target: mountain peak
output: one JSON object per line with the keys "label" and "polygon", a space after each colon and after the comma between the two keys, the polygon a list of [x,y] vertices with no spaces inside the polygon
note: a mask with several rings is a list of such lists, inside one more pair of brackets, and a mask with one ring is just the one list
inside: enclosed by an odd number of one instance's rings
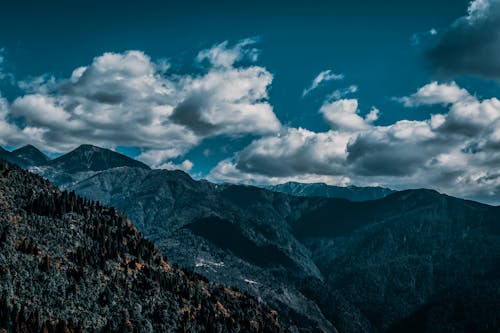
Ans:
{"label": "mountain peak", "polygon": [[38,166],[47,164],[50,160],[50,158],[39,150],[39,149],[32,145],[29,144],[24,146],[13,151],[12,154],[17,157],[25,161],[27,166]]}
{"label": "mountain peak", "polygon": [[92,150],[97,151],[102,150],[104,151],[109,149],[104,148],[89,144],[81,144],[80,146],[75,149],[76,150]]}
{"label": "mountain peak", "polygon": [[61,169],[67,172],[97,171],[101,171],[117,167],[125,166],[146,169],[151,169],[147,165],[117,152],[107,149],[88,144],[83,144],[66,154],[59,157],[50,162],[50,167]]}

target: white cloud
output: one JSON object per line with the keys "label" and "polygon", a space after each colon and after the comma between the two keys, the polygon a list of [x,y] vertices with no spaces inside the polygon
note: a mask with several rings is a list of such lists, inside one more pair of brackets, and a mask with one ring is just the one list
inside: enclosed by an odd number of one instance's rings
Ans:
{"label": "white cloud", "polygon": [[472,25],[475,21],[483,19],[489,15],[491,8],[491,3],[498,2],[497,0],[473,0],[475,1],[471,1],[468,10],[468,14],[466,18]]}
{"label": "white cloud", "polygon": [[185,172],[189,172],[194,166],[194,164],[189,160],[184,160],[182,163],[178,164],[177,164],[170,162],[165,163],[157,167],[160,169],[173,170],[181,170]]}
{"label": "white cloud", "polygon": [[439,104],[446,105],[455,103],[461,100],[467,99],[471,97],[467,90],[461,88],[454,82],[441,84],[435,81],[422,87],[415,93],[410,96],[395,99],[402,103],[407,107],[414,107],[424,105],[428,105]]}
{"label": "white cloud", "polygon": [[378,117],[378,110],[374,109],[369,114],[366,119],[358,115],[358,103],[357,99],[342,99],[340,100],[323,104],[320,110],[328,124],[334,129],[341,131],[355,131],[362,130],[368,127],[369,123],[375,121]]}
{"label": "white cloud", "polygon": [[332,131],[321,133],[317,133],[301,128],[287,128],[279,136],[266,137],[256,140],[238,154],[237,168],[243,171],[277,177],[294,176],[298,174],[338,175],[342,174],[342,163],[346,157],[346,153],[345,148],[350,137],[349,134]]}
{"label": "white cloud", "polygon": [[263,134],[274,133],[279,131],[281,125],[274,113],[272,107],[267,101],[268,95],[267,88],[272,83],[273,77],[266,69],[258,66],[253,66],[244,68],[229,68],[222,70],[215,69],[200,77],[190,79],[184,83],[183,92],[185,96],[184,100],[175,107],[172,120],[189,128],[199,135],[238,135],[252,133]]}
{"label": "white cloud", "polygon": [[202,50],[197,57],[197,61],[201,63],[206,60],[214,67],[223,67],[228,68],[233,66],[236,62],[247,59],[253,62],[257,61],[260,51],[256,48],[248,47],[257,43],[258,39],[252,38],[242,40],[232,47],[228,47],[229,43],[227,41],[214,45],[211,49]]}
{"label": "white cloud", "polygon": [[7,144],[31,143],[51,152],[64,152],[82,143],[89,143],[107,147],[122,146],[140,146],[144,152],[138,158],[155,166],[164,164],[170,159],[182,156],[205,138],[218,135],[239,136],[250,134],[267,134],[279,132],[281,125],[268,101],[268,89],[274,77],[262,66],[238,64],[246,59],[251,62],[257,60],[258,50],[252,47],[255,41],[246,39],[232,46],[225,42],[200,52],[196,59],[201,62],[208,61],[208,65],[199,74],[178,74],[169,72],[169,64],[164,60],[154,61],[142,51],[129,51],[121,53],[105,53],[95,58],[89,65],[76,68],[69,78],[60,79],[49,76],[43,76],[20,82],[19,86],[28,93],[16,99],[11,105],[7,105],[9,115],[18,119],[17,123],[9,122],[11,130],[3,139]]}
{"label": "white cloud", "polygon": [[372,108],[368,114],[366,115],[365,120],[368,123],[372,123],[379,119],[380,110],[375,107],[372,107]]}
{"label": "white cloud", "polygon": [[344,75],[342,74],[336,74],[334,73],[330,70],[326,70],[321,72],[314,78],[314,79],[311,84],[308,88],[304,89],[302,96],[304,97],[312,91],[319,87],[322,83],[334,80],[340,80],[344,79]]}

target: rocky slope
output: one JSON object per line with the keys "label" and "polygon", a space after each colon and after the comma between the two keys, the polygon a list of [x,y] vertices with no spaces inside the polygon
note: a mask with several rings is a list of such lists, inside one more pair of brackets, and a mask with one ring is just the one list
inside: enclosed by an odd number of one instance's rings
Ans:
{"label": "rocky slope", "polygon": [[47,181],[4,161],[0,161],[0,332],[142,332],[227,332],[280,332],[276,313],[263,307],[258,301],[236,290],[208,283],[206,279],[194,273],[176,268],[169,264],[152,243],[146,240],[124,215],[97,202],[80,198],[69,192],[60,192]]}
{"label": "rocky slope", "polygon": [[[173,253],[177,263],[217,281],[234,285],[260,297],[280,311],[291,324],[306,331],[316,327],[326,332],[336,329],[343,332],[405,331],[413,320],[438,321],[444,331],[460,331],[471,325],[499,328],[498,320],[492,309],[500,310],[495,293],[473,293],[481,285],[495,290],[500,276],[500,208],[450,197],[428,190],[411,190],[394,193],[382,199],[364,202],[353,202],[341,199],[296,197],[247,186],[217,185],[204,181],[195,181],[183,172],[118,168],[100,173],[78,184],[75,189],[84,196],[96,198],[125,211],[136,220],[147,237],[167,253]],[[451,314],[438,320],[440,311],[454,311],[455,306],[467,316],[463,323]],[[474,298],[474,306],[462,307],[459,302]],[[448,303],[440,296],[459,303]],[[432,326],[424,331],[434,331]]]}
{"label": "rocky slope", "polygon": [[306,183],[288,182],[283,184],[264,186],[264,188],[272,191],[285,193],[297,196],[312,196],[347,199],[353,201],[365,201],[379,199],[385,197],[390,194],[396,192],[390,189],[381,187],[365,187],[349,186],[345,187],[333,186],[322,183]]}

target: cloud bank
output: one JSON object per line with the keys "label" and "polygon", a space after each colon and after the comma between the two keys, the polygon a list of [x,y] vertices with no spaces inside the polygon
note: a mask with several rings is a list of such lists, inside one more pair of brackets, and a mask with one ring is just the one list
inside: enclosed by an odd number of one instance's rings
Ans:
{"label": "cloud bank", "polygon": [[121,146],[140,146],[143,150],[140,159],[154,166],[162,165],[170,159],[183,155],[205,138],[218,135],[239,136],[250,134],[263,135],[279,131],[281,125],[268,101],[268,89],[273,80],[272,74],[264,68],[253,64],[259,54],[252,46],[255,40],[247,39],[231,46],[225,42],[199,52],[196,59],[201,69],[199,74],[170,73],[168,63],[156,62],[142,51],[129,51],[121,53],[106,53],[93,59],[91,64],[75,69],[69,78],[40,77],[20,84],[28,93],[14,100],[10,106],[4,99],[0,113],[1,143],[15,146],[26,143],[34,144],[45,150],[53,152],[64,152],[84,142],[108,147]]}
{"label": "cloud bank", "polygon": [[447,106],[447,112],[433,115],[429,118],[421,121],[401,120],[389,125],[375,125],[379,111],[374,108],[364,117],[359,114],[358,101],[354,99],[346,99],[324,104],[320,110],[332,130],[318,133],[300,128],[284,128],[279,135],[269,136],[258,139],[231,158],[222,161],[210,172],[210,179],[233,181],[238,179],[251,183],[276,183],[295,180],[310,182],[323,181],[331,184],[382,185],[396,188],[421,187],[436,188],[450,194],[496,203],[500,194],[500,172],[497,167],[500,160],[500,101],[496,98],[480,100],[453,82],[443,83],[431,82],[410,96],[397,99],[406,107],[437,104]]}

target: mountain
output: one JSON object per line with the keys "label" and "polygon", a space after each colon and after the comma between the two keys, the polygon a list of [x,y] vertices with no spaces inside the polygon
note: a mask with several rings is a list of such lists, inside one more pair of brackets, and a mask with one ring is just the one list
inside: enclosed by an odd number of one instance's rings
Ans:
{"label": "mountain", "polygon": [[121,167],[125,166],[149,170],[149,166],[143,163],[116,152],[106,149],[90,145],[82,145],[77,148],[57,158],[52,160],[45,165],[31,168],[30,170],[49,179],[60,187],[65,188],[79,181],[87,178],[95,174],[100,171],[111,169],[117,167]]}
{"label": "mountain", "polygon": [[295,235],[312,251],[311,255],[325,277],[325,283],[359,309],[379,331],[408,332],[415,323],[421,324],[419,332],[453,332],[474,331],[495,332],[500,328],[499,312],[500,276],[500,208],[446,196],[430,190],[410,190],[394,193],[383,199],[359,203],[336,201],[328,201],[316,209],[306,213],[293,223]]}
{"label": "mountain", "polygon": [[26,167],[27,166],[25,161],[6,150],[1,147],[0,148],[0,158],[13,164],[15,164],[22,167]]}
{"label": "mountain", "polygon": [[284,328],[279,325],[276,312],[266,308],[255,299],[237,290],[210,283],[200,275],[172,266],[152,243],[145,239],[126,217],[112,208],[76,196],[73,192],[59,191],[46,180],[4,161],[0,161],[0,270],[0,332],[215,332],[281,332]]}
{"label": "mountain", "polygon": [[[349,332],[453,332],[468,331],[472,328],[486,332],[495,332],[499,330],[500,296],[500,208],[450,197],[431,190],[410,190],[391,193],[380,199],[360,202],[325,197],[334,192],[312,197],[298,197],[254,187],[196,181],[182,171],[151,170],[146,166],[110,151],[90,146],[83,146],[49,164],[58,178],[63,174],[72,180],[71,187],[84,196],[114,206],[130,215],[145,236],[171,258],[174,263],[197,272],[192,278],[203,281],[207,278],[222,284],[231,285],[257,297],[271,307],[278,309],[283,323],[298,331]],[[37,235],[25,239],[17,237],[12,246],[17,251],[32,251],[32,244],[45,244]],[[9,258],[17,259],[11,247],[0,261],[4,267],[14,267]],[[54,202],[55,206],[72,206],[64,199],[46,197],[35,202]],[[17,310],[6,292],[0,301],[9,306],[11,317]],[[306,192],[301,184],[288,184],[289,190],[298,194]],[[101,255],[89,250],[84,262],[91,262]],[[30,214],[41,215],[32,206],[24,206],[30,222]],[[25,183],[18,170],[15,179],[17,188]],[[50,219],[54,218],[53,206],[43,209]],[[13,188],[12,184],[3,181],[6,189]],[[89,244],[90,248],[99,249],[100,244]],[[36,267],[28,262],[23,262],[23,267]],[[5,150],[4,156],[18,158]],[[16,193],[16,201],[24,199]],[[134,326],[142,320],[130,321]],[[41,193],[36,187],[31,193]],[[98,203],[88,203],[90,209]],[[2,194],[1,199],[13,196]],[[39,264],[46,259],[38,257]],[[31,273],[22,273],[31,279]],[[60,318],[69,318],[62,312]],[[109,325],[118,325],[119,319]]]}
{"label": "mountain", "polygon": [[46,165],[51,159],[35,147],[31,145],[27,145],[12,151],[12,155],[13,155],[25,162],[25,166],[37,166]]}
{"label": "mountain", "polygon": [[82,145],[77,148],[51,161],[48,165],[51,167],[63,170],[68,173],[73,173],[87,171],[100,171],[110,169],[116,167],[126,166],[146,169],[150,169],[147,165],[124,155],[110,150],[90,145]]}
{"label": "mountain", "polygon": [[390,194],[396,192],[390,189],[381,187],[365,187],[349,186],[345,187],[333,186],[322,183],[306,183],[288,182],[283,184],[264,186],[264,188],[272,191],[285,193],[298,196],[313,196],[333,198],[341,198],[353,201],[363,201],[379,199],[385,197]]}
{"label": "mountain", "polygon": [[323,197],[298,197],[254,187],[196,181],[181,171],[151,170],[124,167],[103,171],[74,185],[73,189],[82,195],[116,207],[131,216],[141,231],[177,264],[190,268],[214,281],[235,286],[261,299],[280,312],[283,321],[302,331],[345,332],[407,332],[418,323],[421,332],[467,332],[472,327],[488,332],[498,332],[500,307],[500,208],[446,196],[431,190],[410,190],[392,193],[381,199],[359,202]]}
{"label": "mountain", "polygon": [[[63,187],[73,189],[84,196],[113,206],[130,216],[142,233],[175,263],[221,284],[234,286],[257,297],[279,311],[282,322],[299,331],[348,332],[405,332],[418,323],[424,332],[439,326],[443,331],[464,331],[470,325],[498,329],[498,321],[493,311],[498,309],[493,290],[498,287],[500,249],[498,226],[500,214],[499,208],[446,196],[430,190],[410,190],[388,194],[386,189],[368,189],[369,195],[380,195],[384,198],[362,202],[326,197],[334,191],[315,197],[301,197],[254,187],[196,181],[182,171],[151,170],[147,167],[130,167],[128,158],[115,162],[116,153],[91,146],[82,146],[81,151],[71,152],[46,169],[33,169]],[[102,162],[94,165],[94,151],[100,152]],[[457,311],[466,316],[461,322],[453,315]],[[363,188],[351,188],[351,193],[363,193]],[[291,188],[300,189],[303,184],[291,184]],[[345,195],[348,188],[341,188]]]}
{"label": "mountain", "polygon": [[298,280],[310,277],[321,278],[317,267],[309,258],[309,251],[293,237],[284,215],[289,215],[288,201],[290,197],[284,194],[265,191],[257,188],[228,185],[221,186],[204,181],[195,181],[183,171],[151,170],[123,167],[104,171],[79,183],[72,188],[85,197],[90,197],[115,207],[120,210],[125,210],[141,231],[177,264],[194,270],[210,279],[226,285],[233,285],[266,301],[269,306],[277,308],[281,315],[296,325],[306,327],[321,327],[325,331],[334,331],[334,327],[323,315],[317,305],[298,291],[285,276],[293,276]]}

